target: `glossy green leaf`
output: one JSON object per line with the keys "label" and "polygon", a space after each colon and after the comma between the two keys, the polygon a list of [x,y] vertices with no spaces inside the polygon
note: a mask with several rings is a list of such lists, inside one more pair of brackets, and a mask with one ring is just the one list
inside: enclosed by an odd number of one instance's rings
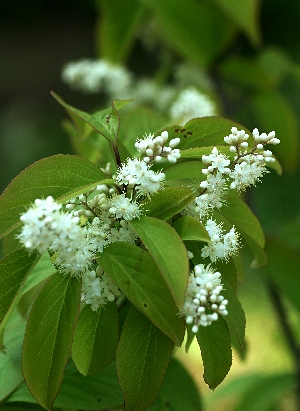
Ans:
{"label": "glossy green leaf", "polygon": [[207,327],[200,327],[196,337],[201,350],[201,354],[204,367],[204,380],[209,386],[213,390],[224,380],[230,369],[232,362],[231,340],[229,331],[226,322],[220,316],[218,320]]}
{"label": "glossy green leaf", "polygon": [[157,395],[173,349],[173,342],[134,307],[130,311],[126,319],[121,335],[116,357],[116,363],[119,380],[125,399],[125,406],[126,410],[135,411],[142,411],[152,403]]}
{"label": "glossy green leaf", "polygon": [[114,63],[123,63],[127,56],[132,46],[140,23],[144,13],[144,5],[140,2],[136,0],[132,0],[128,2],[121,0],[116,0],[112,1],[108,0],[100,0],[100,17],[96,29],[96,38],[100,56]]}
{"label": "glossy green leaf", "polygon": [[152,257],[148,252],[134,245],[127,243],[116,242],[107,246],[97,259],[98,262],[115,282],[131,303],[134,305],[162,331],[174,341],[176,345],[181,345],[184,335],[184,324],[183,319],[178,316],[178,309],[168,287]]}
{"label": "glossy green leaf", "polygon": [[[29,255],[27,251],[24,248],[17,250],[0,260],[0,334],[2,337],[3,330],[17,302],[17,300],[23,285],[31,271],[36,264],[39,258],[36,253]],[[1,340],[0,348],[4,348]]]}
{"label": "glossy green leaf", "polygon": [[28,320],[24,339],[22,359],[22,367],[24,378],[29,389],[40,405],[41,405],[49,411],[56,397],[62,380],[65,367],[69,357],[73,337],[80,303],[81,286],[79,281],[74,277],[66,277],[56,274],[49,279],[32,306]]}
{"label": "glossy green leaf", "polygon": [[149,216],[158,218],[162,220],[166,220],[179,212],[183,209],[193,200],[195,196],[190,188],[182,186],[176,187],[165,187],[160,190],[149,199],[145,200],[142,204],[142,206],[145,211],[144,213]]}
{"label": "glossy green leaf", "polygon": [[240,353],[243,353],[245,346],[245,334],[246,320],[244,311],[238,298],[236,294],[224,277],[222,277],[222,282],[224,286],[222,293],[223,296],[229,301],[228,306],[228,315],[224,317],[229,329],[233,345],[238,348]]}
{"label": "glossy green leaf", "polygon": [[26,324],[24,318],[23,320],[15,309],[5,329],[4,336],[4,342],[5,348],[0,351],[0,401],[7,397],[11,392],[15,390],[18,386],[23,381],[23,377],[21,369],[21,354],[23,338]]}
{"label": "glossy green leaf", "polygon": [[215,2],[220,8],[244,33],[249,39],[253,45],[258,45],[260,42],[259,15],[259,0],[240,0],[237,2],[234,0],[214,0]]}
{"label": "glossy green leaf", "polygon": [[76,327],[72,349],[72,358],[78,369],[84,375],[89,375],[101,371],[106,367],[114,360],[119,338],[118,315],[115,302],[108,302],[105,306],[101,306],[96,312],[91,310],[90,305],[84,305],[80,312]]}
{"label": "glossy green leaf", "polygon": [[140,106],[135,104],[129,107],[131,109],[120,111],[120,123],[121,125],[119,133],[119,141],[122,141],[130,153],[130,157],[133,157],[137,155],[137,150],[134,145],[138,137],[141,138],[145,134],[145,130],[148,130],[152,132],[159,130],[164,127],[167,122],[167,116],[157,112],[157,111],[144,106]]}
{"label": "glossy green leaf", "polygon": [[211,242],[210,236],[206,230],[204,225],[198,220],[194,217],[190,216],[184,216],[179,218],[174,222],[173,226],[183,241],[184,240],[196,241],[207,242]]}
{"label": "glossy green leaf", "polygon": [[201,65],[206,66],[210,64],[230,41],[235,31],[233,26],[212,2],[195,2],[191,0],[186,0],[183,2],[180,0],[146,0],[145,4],[149,6],[154,12],[160,24],[160,32],[176,51],[180,53],[189,60]]}
{"label": "glossy green leaf", "polygon": [[275,93],[262,93],[253,100],[252,108],[259,130],[269,132],[275,129],[276,135],[282,142],[278,146],[268,146],[278,158],[283,167],[283,169],[289,172],[294,172],[298,166],[298,161],[300,149],[299,139],[298,137],[299,131],[296,112],[290,104],[282,95]]}
{"label": "glossy green leaf", "polygon": [[291,303],[300,311],[299,289],[300,285],[300,278],[299,274],[300,260],[299,252],[294,250],[286,245],[287,244],[275,239],[267,238],[266,251],[268,258],[268,265],[263,270],[275,283],[280,290]]}
{"label": "glossy green leaf", "polygon": [[[118,381],[115,364],[113,363],[100,373],[90,376],[85,377],[79,373],[74,364],[70,361],[66,367],[62,383],[57,397],[54,402],[53,407],[58,408],[76,410],[106,410],[109,408],[119,407],[123,404],[124,400]],[[35,400],[24,383],[7,399],[7,403],[24,402],[36,404]]]}
{"label": "glossy green leaf", "polygon": [[[166,178],[168,184],[175,184],[180,186],[187,185],[186,179],[189,179],[193,181],[200,181],[206,178],[202,172],[202,169],[205,168],[202,162],[198,160],[187,160],[189,161],[179,162],[174,164],[163,170],[164,171]],[[178,181],[173,182],[175,179]]]}
{"label": "glossy green leaf", "polygon": [[222,216],[235,226],[237,230],[248,244],[252,250],[256,258],[251,267],[257,267],[265,265],[267,261],[263,248],[265,244],[265,239],[263,231],[257,217],[252,212],[245,202],[235,193],[229,193],[226,197],[226,206],[224,206],[214,214]]}
{"label": "glossy green leaf", "polygon": [[161,387],[157,398],[151,406],[146,411],[160,411],[164,410],[181,411],[201,411],[202,409],[201,401],[198,388],[188,372],[185,369],[182,364],[173,357],[172,356]]}
{"label": "glossy green leaf", "polygon": [[42,255],[38,262],[26,280],[26,281],[22,289],[22,294],[23,294],[30,290],[37,285],[45,280],[56,272],[56,270],[51,261],[48,253],[44,253],[46,254]]}
{"label": "glossy green leaf", "polygon": [[189,263],[185,246],[177,233],[171,226],[164,221],[156,218],[144,216],[139,219],[132,220],[129,224],[137,234],[153,258],[156,264],[168,286],[179,310],[183,307],[189,272]]}
{"label": "glossy green leaf", "polygon": [[227,283],[229,283],[230,287],[232,288],[235,293],[237,289],[237,268],[235,262],[235,257],[240,255],[238,254],[234,256],[232,256],[227,260],[229,261],[225,261],[221,259],[215,262],[214,265],[217,271],[221,272],[222,276],[222,280],[225,279]]}
{"label": "glossy green leaf", "polygon": [[45,198],[52,195],[56,201],[63,201],[88,190],[107,178],[107,176],[94,164],[85,159],[71,155],[56,155],[36,162],[27,168],[16,177],[5,190],[0,198],[0,237],[4,236],[19,224],[20,214],[26,211],[26,207],[32,203],[36,198]]}
{"label": "glossy green leaf", "polygon": [[251,132],[242,125],[236,122],[220,117],[213,116],[211,117],[206,117],[191,119],[182,127],[182,126],[166,128],[169,134],[169,138],[171,139],[179,137],[182,140],[178,146],[181,150],[184,149],[212,146],[228,146],[224,141],[224,137],[229,135],[233,126],[237,127],[239,130],[244,129],[251,136]]}
{"label": "glossy green leaf", "polygon": [[59,96],[55,93],[51,92],[52,96],[66,109],[69,114],[71,113],[78,117],[84,121],[104,137],[108,140],[112,141],[116,139],[118,134],[119,126],[119,121],[118,110],[128,103],[129,103],[129,100],[114,100],[112,103],[112,108],[105,109],[93,114],[88,113],[78,109],[68,104]]}

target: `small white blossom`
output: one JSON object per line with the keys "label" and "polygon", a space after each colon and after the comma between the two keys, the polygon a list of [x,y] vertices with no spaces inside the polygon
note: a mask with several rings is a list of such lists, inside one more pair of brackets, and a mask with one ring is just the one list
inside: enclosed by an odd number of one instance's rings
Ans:
{"label": "small white blossom", "polygon": [[227,307],[228,302],[221,294],[223,287],[221,283],[221,275],[219,272],[215,272],[210,265],[205,266],[202,264],[198,264],[190,274],[184,304],[180,315],[185,316],[186,324],[192,324],[192,333],[197,333],[199,329],[199,326],[209,326],[214,321],[218,320],[218,315],[225,316],[228,314]]}
{"label": "small white blossom", "polygon": [[125,221],[130,221],[134,219],[135,218],[139,218],[142,212],[139,207],[139,204],[134,201],[131,199],[126,197],[124,193],[120,195],[115,195],[111,198],[110,203],[110,207],[108,211],[117,218],[121,218],[127,220]]}
{"label": "small white blossom", "polygon": [[133,79],[131,74],[124,68],[120,66],[114,65],[103,59],[99,60],[83,59],[83,60],[68,63],[64,68],[62,74],[62,80],[71,86],[72,88],[92,93],[96,93],[100,91],[105,91],[113,98],[128,98],[132,93],[132,83]]}
{"label": "small white blossom", "polygon": [[239,238],[237,233],[234,227],[226,234],[224,236],[224,231],[221,224],[217,224],[214,220],[210,219],[206,223],[205,227],[211,239],[211,243],[204,246],[201,251],[201,256],[205,258],[205,257],[209,257],[212,262],[214,262],[220,259],[224,259],[227,260],[230,256],[235,254],[240,246],[239,242]]}
{"label": "small white blossom", "polygon": [[163,180],[165,179],[165,174],[161,172],[155,172],[149,168],[149,167],[144,161],[136,159],[128,159],[119,169],[115,178],[118,183],[127,185],[134,186],[136,191],[143,195],[150,195],[155,193],[161,188]]}
{"label": "small white blossom", "polygon": [[99,267],[97,267],[97,271],[91,270],[93,271],[86,272],[82,279],[82,291],[81,300],[86,304],[90,304],[93,311],[97,311],[100,307],[104,305],[109,301],[114,301],[117,297],[121,295],[120,291],[116,285],[108,275]]}
{"label": "small white blossom", "polygon": [[149,134],[144,137],[144,139],[138,140],[136,141],[135,146],[140,153],[142,154],[144,162],[148,163],[152,161],[156,161],[158,162],[162,160],[162,158],[167,158],[168,162],[174,163],[181,157],[180,150],[175,148],[180,142],[180,138],[175,138],[169,141],[169,147],[166,144],[169,137],[167,131],[163,131],[159,136],[154,137],[154,134]]}

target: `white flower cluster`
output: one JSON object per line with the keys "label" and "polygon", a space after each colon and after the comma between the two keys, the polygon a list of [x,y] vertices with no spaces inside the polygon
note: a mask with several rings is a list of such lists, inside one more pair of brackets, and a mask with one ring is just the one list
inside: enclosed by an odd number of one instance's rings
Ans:
{"label": "white flower cluster", "polygon": [[269,144],[276,145],[280,143],[279,139],[275,137],[275,132],[273,131],[268,134],[264,133],[260,134],[257,129],[253,129],[254,148],[248,151],[248,134],[243,130],[238,131],[236,127],[232,127],[230,135],[225,137],[224,140],[227,144],[230,144],[230,151],[235,153],[233,168],[229,175],[232,180],[230,187],[231,189],[235,189],[239,191],[243,190],[247,187],[255,184],[267,171],[264,164],[275,162],[272,151],[268,150],[264,150],[264,145]]}
{"label": "white flower cluster", "polygon": [[103,59],[99,60],[84,59],[76,62],[69,62],[64,68],[62,74],[62,79],[73,88],[77,90],[86,91],[92,93],[96,93],[103,90],[105,91],[114,98],[127,98],[131,95],[133,78],[131,74],[124,68],[120,66],[114,65]]}
{"label": "white flower cluster", "polygon": [[[20,218],[23,224],[21,232],[18,237],[21,243],[30,251],[37,251],[42,254],[47,252],[51,255],[51,259],[58,271],[65,275],[81,277],[83,282],[82,299],[86,304],[91,304],[93,310],[97,310],[100,305],[117,297],[120,292],[110,278],[97,266],[96,253],[102,253],[105,246],[116,241],[128,242],[134,244],[138,238],[128,223],[132,220],[141,216],[140,202],[145,196],[149,197],[160,189],[165,177],[164,173],[151,170],[151,163],[158,153],[173,162],[172,155],[179,158],[180,154],[179,150],[172,148],[180,142],[178,138],[171,140],[168,148],[165,143],[168,139],[168,132],[163,132],[161,136],[157,136],[155,144],[152,134],[148,140],[147,147],[144,151],[141,143],[145,140],[140,141],[140,151],[151,155],[151,161],[147,161],[146,156],[142,159],[129,159],[119,167],[114,177],[115,183],[110,186],[101,184],[78,196],[67,201],[65,205],[59,204],[50,196],[45,199],[36,199],[34,203]],[[105,171],[110,168],[106,167]],[[151,153],[149,151],[151,145]]]}
{"label": "white flower cluster", "polygon": [[202,169],[202,172],[207,178],[199,184],[202,191],[201,195],[196,197],[194,202],[190,205],[186,212],[199,218],[201,221],[206,218],[214,208],[221,208],[225,201],[225,193],[228,188],[237,190],[238,191],[245,190],[248,186],[255,185],[267,171],[265,165],[275,161],[270,150],[264,150],[265,144],[279,144],[280,140],[275,137],[275,131],[271,131],[268,135],[264,133],[260,134],[257,129],[253,129],[254,148],[249,148],[248,141],[249,135],[243,130],[238,131],[236,127],[232,127],[230,136],[224,137],[224,141],[230,145],[230,152],[236,153],[232,162],[228,156],[219,152],[216,147],[213,148],[211,154],[202,156],[202,162],[208,167]]}
{"label": "white flower cluster", "polygon": [[122,294],[115,284],[107,274],[98,266],[96,270],[89,271],[83,276],[82,281],[82,291],[81,300],[86,304],[90,304],[93,311],[97,311],[100,306],[104,305],[108,301],[113,301]]}
{"label": "white flower cluster", "polygon": [[50,196],[44,200],[36,199],[32,207],[27,210],[20,218],[23,225],[21,233],[17,236],[20,241],[28,250],[33,251],[35,250],[42,254],[48,251],[56,256],[54,262],[63,272],[77,275],[81,272],[89,268],[94,258],[93,252],[90,248],[87,239],[86,230],[81,228],[79,224],[79,217],[73,215],[62,211],[62,205],[55,202],[53,198]]}
{"label": "white flower cluster", "polygon": [[199,326],[209,326],[214,321],[218,321],[219,315],[224,316],[228,315],[227,307],[228,301],[221,294],[223,287],[221,283],[221,275],[219,272],[215,272],[210,265],[205,266],[202,264],[197,264],[194,268],[189,277],[185,300],[181,315],[184,316],[187,324],[193,324],[192,329],[192,333],[197,333],[199,329]]}
{"label": "white flower cluster", "polygon": [[217,114],[216,106],[208,96],[200,91],[194,87],[188,87],[180,92],[176,100],[174,101],[169,110],[171,118],[180,123],[181,124],[185,124],[189,120],[196,117],[213,116]]}
{"label": "white flower cluster", "polygon": [[217,224],[214,220],[210,219],[206,223],[205,227],[211,239],[211,243],[208,244],[202,248],[201,253],[202,258],[209,257],[212,262],[214,262],[220,259],[228,260],[229,257],[237,252],[239,245],[239,237],[234,226],[228,233],[224,234],[224,230],[222,228],[222,224]]}
{"label": "white flower cluster", "polygon": [[181,157],[180,150],[175,148],[180,142],[180,138],[175,138],[170,140],[167,147],[166,143],[167,143],[169,137],[167,131],[163,131],[160,135],[155,137],[151,134],[145,136],[144,139],[138,140],[135,144],[135,146],[139,152],[143,155],[143,160],[145,163],[149,163],[153,161],[160,162],[165,156],[170,163],[174,163]]}
{"label": "white flower cluster", "polygon": [[[62,75],[62,80],[74,89],[92,93],[96,93],[103,91],[108,95],[109,99],[127,99],[134,96],[134,103],[145,104],[149,104],[162,113],[168,112],[172,120],[178,124],[183,124],[192,118],[199,117],[217,115],[217,109],[215,104],[209,96],[194,86],[183,84],[182,79],[178,78],[175,73],[175,81],[174,85],[166,85],[158,84],[150,78],[144,78],[138,79],[123,66],[114,65],[104,59],[93,60],[91,59],[83,59],[76,62],[70,62],[63,68]],[[196,85],[199,81],[199,72],[194,72],[194,76],[189,75],[189,85],[192,80]],[[191,74],[191,68],[189,68],[189,74]]]}

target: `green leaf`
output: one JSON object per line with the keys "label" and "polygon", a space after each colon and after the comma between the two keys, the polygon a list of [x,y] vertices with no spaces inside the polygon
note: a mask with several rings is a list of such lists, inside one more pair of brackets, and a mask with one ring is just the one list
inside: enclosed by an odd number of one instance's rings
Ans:
{"label": "green leaf", "polygon": [[[90,376],[85,377],[79,373],[74,364],[70,361],[67,365],[58,395],[54,402],[54,407],[59,408],[75,410],[79,409],[82,410],[106,410],[109,408],[119,407],[123,404],[124,400],[118,381],[115,364],[113,363],[100,373]],[[35,400],[24,383],[7,399],[7,403],[18,402],[26,402],[36,404]]]}
{"label": "green leaf", "polygon": [[51,261],[48,253],[44,253],[46,254],[42,255],[38,262],[26,280],[26,281],[22,289],[22,294],[26,293],[37,285],[45,280],[56,272],[56,270]]}
{"label": "green leaf", "polygon": [[180,346],[183,340],[184,334],[184,320],[178,316],[178,310],[169,289],[151,255],[146,251],[134,245],[127,243],[116,242],[107,246],[97,259],[98,262],[115,282],[132,304],[134,305],[162,331],[174,341],[176,345]]}
{"label": "green leaf", "polygon": [[142,411],[151,404],[157,395],[173,349],[173,344],[171,340],[156,327],[134,307],[130,311],[126,319],[121,335],[116,357],[117,370],[120,383],[125,399],[125,409],[133,411]]}
{"label": "green leaf", "polygon": [[142,3],[136,0],[132,0],[128,2],[124,2],[123,0],[116,0],[112,1],[108,0],[102,0],[99,2],[100,6],[100,17],[97,26],[96,37],[99,55],[108,60],[115,63],[124,63],[132,46],[144,13],[144,7]]}
{"label": "green leaf", "polygon": [[182,0],[146,0],[145,2],[154,12],[160,24],[159,29],[159,33],[172,45],[174,49],[186,58],[202,66],[208,66],[228,44],[232,38],[235,31],[234,27],[218,9],[210,2],[197,2],[190,0],[180,1]]}
{"label": "green leaf", "polygon": [[174,126],[165,128],[166,131],[168,131],[170,140],[178,137],[182,140],[178,146],[181,150],[184,149],[212,146],[229,146],[224,142],[224,137],[230,135],[232,127],[236,127],[239,129],[244,129],[250,136],[252,133],[242,125],[238,123],[221,117],[212,116],[210,117],[206,117],[191,119],[183,127],[179,126],[178,127]]}
{"label": "green leaf", "polygon": [[118,318],[118,313],[114,301],[98,308],[97,312],[91,310],[90,305],[84,305],[80,313],[76,327],[72,349],[72,358],[78,369],[83,375],[89,375],[101,371],[111,363],[114,359],[119,339]]}
{"label": "green leaf", "polygon": [[193,200],[195,196],[190,188],[182,186],[176,187],[165,187],[152,196],[151,199],[148,199],[142,203],[142,206],[145,211],[145,214],[149,216],[158,218],[162,220],[166,220],[179,212],[183,209]]}
{"label": "green leaf", "polygon": [[211,389],[213,390],[224,380],[230,369],[232,363],[231,340],[228,328],[226,323],[221,316],[218,320],[207,327],[200,327],[198,332],[196,335],[201,352],[204,368],[204,379]]}
{"label": "green leaf", "polygon": [[134,145],[139,135],[140,139],[145,133],[145,130],[154,131],[159,130],[164,127],[167,122],[167,116],[147,107],[135,105],[130,107],[130,109],[121,111],[120,113],[120,121],[121,125],[119,133],[119,141],[122,141],[130,153],[130,157],[133,157],[137,155],[137,151]]}
{"label": "green leaf", "polygon": [[230,19],[243,31],[252,43],[252,44],[257,46],[260,42],[259,18],[259,0],[240,0],[237,2],[234,0],[214,0],[216,4],[221,8],[228,17]]}
{"label": "green leaf", "polygon": [[206,230],[204,225],[198,220],[194,217],[190,216],[184,216],[179,218],[174,222],[173,226],[183,241],[184,240],[196,241],[207,242],[211,242],[210,237]]}
{"label": "green leaf", "polygon": [[300,147],[298,135],[299,133],[297,117],[294,109],[286,99],[282,95],[275,93],[262,93],[255,98],[252,103],[252,109],[259,128],[268,133],[274,129],[276,132],[276,136],[281,140],[281,144],[278,146],[270,146],[270,148],[278,158],[285,171],[294,172],[298,166],[298,162]]}
{"label": "green leaf", "polygon": [[299,252],[289,248],[284,242],[271,238],[267,238],[266,251],[268,258],[268,265],[263,270],[264,273],[274,281],[276,285],[289,301],[300,311],[299,291],[300,283],[299,269],[300,265],[300,259]]}
{"label": "green leaf", "polygon": [[40,405],[50,411],[53,402],[57,395],[62,379],[64,371],[70,352],[80,302],[81,286],[80,282],[74,277],[65,277],[59,274],[56,274],[50,278],[38,296],[33,305],[28,319],[23,346],[22,367],[24,378],[29,389]]}
{"label": "green leaf", "polygon": [[145,216],[129,222],[130,225],[137,234],[144,244],[153,258],[156,264],[168,286],[179,310],[183,307],[189,272],[189,263],[186,249],[182,241],[176,231],[166,222],[156,218]]}
{"label": "green leaf", "polygon": [[52,195],[56,201],[62,202],[92,188],[108,177],[94,164],[85,159],[71,155],[56,155],[36,162],[27,168],[16,177],[5,190],[0,198],[0,238],[8,233],[19,224],[20,214],[24,212],[27,206],[31,204],[36,198],[45,198]]}
{"label": "green leaf", "polygon": [[232,256],[227,260],[229,261],[225,261],[221,259],[215,262],[214,266],[218,272],[219,271],[222,275],[222,281],[225,277],[226,282],[229,283],[230,286],[235,293],[236,293],[237,287],[237,270],[234,258],[237,256]]}
{"label": "green leaf", "polygon": [[[202,169],[205,168],[204,164],[200,161],[187,160],[189,161],[178,162],[170,166],[162,171],[165,173],[166,179],[168,184],[174,184],[182,186],[182,184],[187,185],[187,181],[183,181],[190,178],[194,183],[195,179],[197,182],[205,179],[207,177],[202,173]],[[175,180],[176,179],[175,183],[171,180]]]}
{"label": "green leaf", "polygon": [[226,197],[226,206],[224,206],[214,214],[222,216],[235,226],[237,230],[248,244],[252,250],[256,258],[252,265],[253,268],[265,265],[267,261],[263,248],[265,244],[265,239],[263,231],[258,220],[246,203],[235,193],[229,193]]}
{"label": "green leaf", "polygon": [[23,377],[21,369],[21,354],[23,338],[25,330],[26,321],[22,319],[16,310],[14,310],[5,329],[4,336],[4,341],[5,349],[0,350],[0,402],[19,386],[19,384],[23,381]]}
{"label": "green leaf", "polygon": [[221,294],[229,301],[228,306],[228,315],[223,318],[227,324],[230,332],[231,338],[233,344],[239,351],[242,354],[245,348],[245,340],[244,342],[245,334],[246,320],[244,311],[238,298],[236,294],[224,277],[222,277],[222,283],[224,284],[224,288]]}
{"label": "green leaf", "polygon": [[198,390],[192,378],[179,361],[172,357],[168,367],[161,387],[157,398],[151,406],[146,411],[160,411],[164,410],[181,411],[201,411],[202,409],[201,401]]}
{"label": "green leaf", "polygon": [[74,114],[78,117],[84,121],[93,128],[104,137],[108,140],[112,141],[116,139],[118,134],[119,126],[119,121],[118,110],[124,106],[129,103],[129,100],[114,100],[112,103],[112,108],[105,109],[93,114],[93,115],[85,112],[81,110],[77,109],[72,106],[68,104],[59,96],[55,93],[51,91],[51,94],[67,111],[70,115]]}
{"label": "green leaf", "polygon": [[[36,253],[29,255],[26,249],[19,249],[0,260],[0,334],[1,336],[9,318],[17,302],[18,297],[25,281],[30,272],[36,264],[39,258]],[[0,348],[3,348],[2,339],[0,342]]]}

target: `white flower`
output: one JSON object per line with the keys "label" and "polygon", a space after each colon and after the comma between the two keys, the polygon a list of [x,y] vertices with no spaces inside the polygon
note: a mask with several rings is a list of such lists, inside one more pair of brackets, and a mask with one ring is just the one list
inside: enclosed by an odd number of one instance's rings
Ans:
{"label": "white flower", "polygon": [[139,218],[141,214],[142,210],[140,210],[139,206],[140,205],[131,199],[126,197],[124,193],[120,195],[115,195],[111,198],[110,203],[110,207],[108,211],[117,218],[121,218],[127,220],[125,221],[130,221],[134,219],[135,218]]}
{"label": "white flower", "polygon": [[172,105],[170,109],[170,115],[173,119],[182,124],[185,124],[189,120],[196,117],[212,116],[217,114],[216,106],[215,105],[208,96],[202,93],[194,87],[190,87],[185,89],[180,92],[177,99]]}
{"label": "white flower", "polygon": [[82,279],[82,291],[81,300],[86,304],[90,304],[93,311],[97,311],[99,308],[107,303],[107,301],[114,301],[117,297],[121,295],[120,291],[116,285],[108,275],[98,266],[96,271],[93,270],[85,273]]}
{"label": "white flower", "polygon": [[128,98],[131,93],[132,87],[132,75],[124,68],[120,66],[114,65],[103,59],[98,60],[84,59],[83,60],[68,63],[64,68],[62,74],[62,80],[67,83],[75,89],[92,93],[96,93],[103,90],[109,94],[112,98]]}
{"label": "white flower", "polygon": [[227,260],[230,256],[235,254],[240,246],[239,242],[239,238],[237,233],[234,227],[226,234],[224,236],[224,231],[222,228],[222,224],[217,224],[214,220],[210,219],[206,223],[205,227],[211,239],[211,243],[204,246],[201,251],[201,256],[205,258],[205,257],[209,257],[213,263],[219,259],[223,259]]}
{"label": "white flower", "polygon": [[144,161],[136,159],[128,159],[127,162],[120,167],[115,178],[118,183],[132,186],[143,195],[150,195],[155,193],[162,187],[162,182],[165,178],[165,174],[160,172],[155,172],[149,168],[149,167]]}
{"label": "white flower", "polygon": [[180,138],[175,138],[169,141],[169,147],[166,144],[169,137],[167,131],[163,131],[159,136],[154,137],[154,134],[149,134],[144,137],[144,139],[138,140],[136,141],[135,146],[140,153],[144,156],[143,161],[147,163],[154,161],[160,161],[165,157],[169,162],[174,163],[181,157],[180,150],[175,148],[180,142]]}
{"label": "white flower", "polygon": [[[227,174],[231,171],[228,167],[230,163],[230,161],[228,157],[223,154],[218,152],[218,150],[215,146],[212,150],[211,154],[207,156],[205,155],[202,156],[202,162],[207,165],[209,165],[207,171],[208,169],[208,173],[212,173],[215,170],[220,171],[218,172]],[[205,174],[206,174],[205,169],[201,171]]]}
{"label": "white flower", "polygon": [[218,320],[218,315],[225,316],[228,314],[227,307],[228,301],[220,294],[224,287],[221,283],[221,275],[219,272],[215,272],[210,265],[204,266],[203,263],[195,266],[193,271],[190,274],[183,308],[180,314],[186,318],[186,324],[193,324],[192,332],[197,333],[199,329],[199,326],[209,326],[214,321]]}
{"label": "white flower", "polygon": [[261,159],[254,155],[250,155],[242,158],[243,160],[235,165],[233,170],[229,173],[229,177],[233,180],[230,185],[230,189],[235,189],[238,191],[245,190],[247,186],[255,185],[257,181],[260,181],[260,178],[269,171],[266,168],[263,164]]}

